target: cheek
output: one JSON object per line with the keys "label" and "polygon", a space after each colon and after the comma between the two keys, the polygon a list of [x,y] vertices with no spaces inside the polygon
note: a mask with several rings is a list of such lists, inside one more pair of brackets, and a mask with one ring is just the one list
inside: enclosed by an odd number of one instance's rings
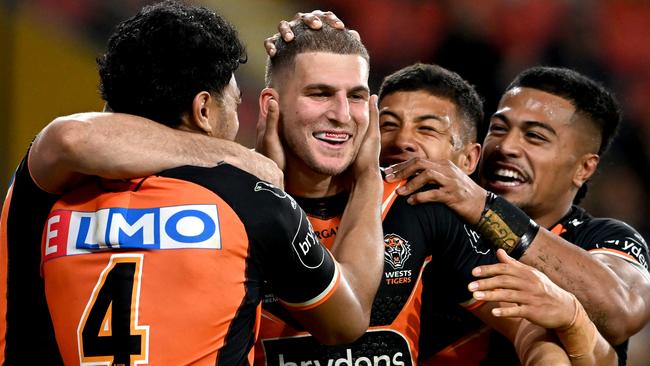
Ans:
{"label": "cheek", "polygon": [[368,126],[369,122],[369,118],[368,103],[350,103],[350,111],[351,115],[356,122],[360,129],[364,129]]}

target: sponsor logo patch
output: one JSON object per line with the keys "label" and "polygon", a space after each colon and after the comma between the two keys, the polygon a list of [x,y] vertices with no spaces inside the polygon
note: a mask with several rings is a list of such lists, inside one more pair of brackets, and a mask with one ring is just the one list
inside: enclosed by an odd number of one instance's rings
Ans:
{"label": "sponsor logo patch", "polygon": [[403,366],[412,365],[410,348],[405,338],[400,334],[391,330],[369,330],[358,340],[352,344],[341,346],[324,346],[319,344],[310,336],[302,336],[278,339],[266,339],[262,341],[267,366]]}
{"label": "sponsor logo patch", "polygon": [[221,238],[217,205],[180,205],[179,206],[148,208],[106,208],[90,212],[66,210],[54,210],[48,217],[43,239],[43,247],[45,260],[68,255],[83,254],[101,250],[120,249],[138,249],[143,250],[166,249],[221,249]]}

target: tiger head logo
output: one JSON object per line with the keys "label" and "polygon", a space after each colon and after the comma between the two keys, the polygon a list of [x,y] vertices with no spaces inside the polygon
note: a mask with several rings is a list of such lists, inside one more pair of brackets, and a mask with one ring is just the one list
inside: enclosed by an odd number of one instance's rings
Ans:
{"label": "tiger head logo", "polygon": [[410,256],[411,252],[410,246],[406,240],[395,234],[389,234],[384,237],[385,251],[385,262],[389,264],[394,270],[398,270],[403,268],[406,261]]}

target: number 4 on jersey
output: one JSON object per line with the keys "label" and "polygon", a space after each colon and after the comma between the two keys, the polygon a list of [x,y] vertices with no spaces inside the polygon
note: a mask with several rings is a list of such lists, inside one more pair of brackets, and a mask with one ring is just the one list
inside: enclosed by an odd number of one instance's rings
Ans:
{"label": "number 4 on jersey", "polygon": [[80,359],[81,365],[134,365],[147,363],[149,326],[138,325],[138,313],[140,294],[140,284],[143,255],[123,254],[111,255],[109,264],[102,272],[84,312],[77,331]]}

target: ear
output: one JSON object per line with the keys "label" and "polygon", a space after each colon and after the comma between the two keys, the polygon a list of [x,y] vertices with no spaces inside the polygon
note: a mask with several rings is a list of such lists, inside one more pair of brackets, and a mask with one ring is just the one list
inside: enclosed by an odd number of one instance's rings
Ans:
{"label": "ear", "polygon": [[276,100],[279,104],[279,94],[276,89],[272,88],[265,88],[260,92],[259,101],[260,118],[266,119],[268,112],[268,101],[272,99]]}
{"label": "ear", "polygon": [[212,135],[214,131],[209,119],[210,114],[218,113],[214,106],[219,103],[213,103],[214,98],[208,91],[202,91],[196,95],[193,100],[189,124],[194,130],[198,130],[208,135]]}
{"label": "ear", "polygon": [[471,175],[475,170],[478,164],[479,158],[480,158],[481,148],[480,144],[476,143],[467,143],[463,148],[458,159],[458,167],[464,172],[468,175]]}
{"label": "ear", "polygon": [[576,187],[580,187],[596,172],[600,157],[594,153],[587,153],[582,156],[577,162],[578,165],[573,177],[573,183]]}

